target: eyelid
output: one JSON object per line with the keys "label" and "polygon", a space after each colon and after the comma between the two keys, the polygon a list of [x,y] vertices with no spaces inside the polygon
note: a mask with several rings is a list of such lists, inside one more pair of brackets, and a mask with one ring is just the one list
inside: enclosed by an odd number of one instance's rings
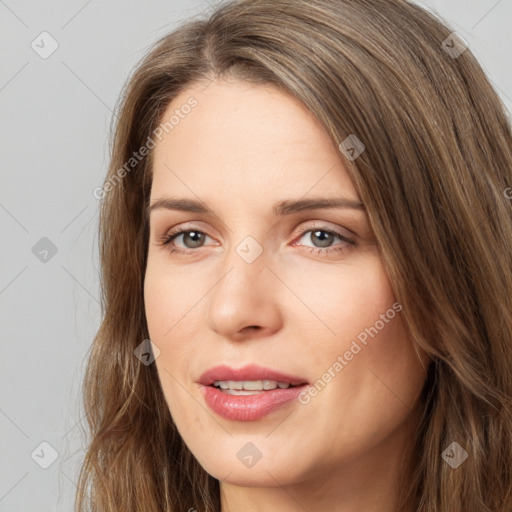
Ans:
{"label": "eyelid", "polygon": [[[191,225],[186,225],[180,224],[174,227],[169,230],[165,231],[161,236],[157,237],[157,245],[165,246],[175,239],[179,236],[187,233],[192,231],[199,232],[210,238],[215,238],[210,235],[203,229],[197,226]],[[198,252],[203,246],[197,249],[188,249],[190,251]],[[176,249],[179,250],[187,251],[187,249],[178,248]]]}
{"label": "eyelid", "polygon": [[[314,221],[307,222],[299,228],[299,233],[302,234],[305,232],[313,230],[320,230],[332,232],[343,236],[350,237],[357,237],[357,234],[353,231],[345,227],[338,226],[334,227],[330,227],[328,222],[324,221],[312,220]],[[341,231],[346,230],[349,233],[346,235]]]}
{"label": "eyelid", "polygon": [[[342,251],[347,249],[346,245],[355,246],[356,242],[354,237],[343,233],[343,229],[351,233],[357,238],[357,235],[347,228],[335,227],[329,227],[328,222],[315,220],[300,226],[298,234],[294,238],[291,244],[293,246],[299,245],[297,241],[304,236],[305,233],[317,231],[323,231],[331,234],[342,240],[345,244],[337,244],[327,247],[315,247],[304,245],[300,245],[302,249],[310,252],[316,251],[326,255],[331,252]],[[214,239],[206,231],[193,224],[184,223],[174,227],[167,231],[160,237],[158,238],[157,245],[166,246],[180,236],[190,232],[196,231],[208,237]],[[180,253],[185,255],[198,254],[209,245],[204,245],[197,248],[192,248],[172,247],[172,252]]]}
{"label": "eyelid", "polygon": [[[338,252],[345,252],[358,245],[356,242],[356,237],[348,236],[344,234],[340,228],[331,228],[327,226],[323,222],[318,225],[318,220],[316,225],[309,225],[301,227],[300,230],[299,235],[295,237],[292,246],[300,246],[302,250],[311,253],[315,253],[318,255],[326,256]],[[322,231],[340,239],[342,243],[338,243],[327,247],[320,247],[298,244],[301,238],[307,233],[313,233],[316,231]]]}
{"label": "eyelid", "polygon": [[[358,236],[353,231],[347,228],[334,228],[328,227],[324,221],[311,221],[312,225],[307,223],[301,226],[298,233],[300,235],[304,234],[304,233],[314,229],[328,231],[341,235],[344,233],[339,233],[340,229],[344,229],[354,236]],[[187,224],[180,224],[166,231],[163,235],[159,237],[159,240],[164,240],[176,235],[182,234],[191,231],[198,231],[212,238],[215,238],[206,233],[202,228],[195,225],[190,226]]]}
{"label": "eyelid", "polygon": [[[170,227],[165,227],[165,229],[162,229],[162,233],[163,234],[159,235],[160,228],[155,228],[155,236],[160,239],[164,239],[170,235],[184,232],[193,231],[198,231],[206,234],[212,238],[218,237],[218,233],[209,223],[199,220],[195,221],[187,221],[178,223]],[[208,234],[212,232],[214,234]]]}

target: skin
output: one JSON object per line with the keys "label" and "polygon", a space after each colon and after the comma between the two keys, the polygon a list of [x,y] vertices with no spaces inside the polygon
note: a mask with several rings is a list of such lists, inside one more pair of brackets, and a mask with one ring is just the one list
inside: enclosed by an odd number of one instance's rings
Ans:
{"label": "skin", "polygon": [[[306,210],[276,218],[271,209],[278,201],[324,197],[342,197],[361,202],[345,167],[343,156],[311,113],[290,96],[273,87],[226,80],[188,87],[168,107],[165,120],[193,95],[199,104],[155,146],[150,204],[167,196],[203,201],[213,213],[197,213],[158,208],[150,213],[150,236],[144,293],[150,338],[161,351],[155,362],[165,398],[182,438],[205,470],[221,482],[222,512],[287,511],[393,512],[400,469],[408,459],[413,422],[411,414],[425,380],[424,362],[416,356],[399,312],[361,349],[307,404],[293,402],[256,421],[231,421],[218,416],[206,404],[197,381],[203,372],[219,363],[237,367],[254,363],[317,382],[367,327],[372,326],[397,302],[365,210],[342,208]],[[236,247],[250,235],[264,251],[250,264],[238,255]],[[263,454],[260,460],[250,468],[241,463],[236,453],[249,441]],[[206,234],[202,237],[182,235],[165,247],[159,243],[175,226]],[[355,241],[355,246],[328,234],[318,230],[334,230]]]}

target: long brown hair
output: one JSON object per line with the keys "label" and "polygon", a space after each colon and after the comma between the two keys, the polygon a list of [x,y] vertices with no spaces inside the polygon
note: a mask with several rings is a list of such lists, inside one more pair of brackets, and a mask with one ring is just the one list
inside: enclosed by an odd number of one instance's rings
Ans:
{"label": "long brown hair", "polygon": [[[423,407],[414,446],[414,471],[404,476],[403,496],[398,510],[426,512],[511,512],[512,502],[512,189],[512,136],[505,109],[473,55],[441,20],[416,5],[400,0],[241,0],[224,3],[203,19],[192,19],[157,42],[131,76],[121,98],[113,139],[110,168],[101,194],[100,237],[103,321],[93,343],[84,383],[84,401],[91,438],[79,478],[76,511],[131,512],[220,511],[219,483],[202,468],[180,438],[163,396],[155,365],[143,365],[134,355],[135,348],[149,337],[144,314],[143,286],[148,238],[146,211],[151,184],[151,156],[130,161],[143,146],[149,147],[166,108],[175,96],[192,84],[228,77],[275,85],[297,98],[318,118],[337,145],[353,133],[366,147],[356,160],[345,159],[382,250],[382,256],[414,346],[432,357],[423,393]],[[455,470],[441,456],[453,441],[469,453],[467,459]]]}

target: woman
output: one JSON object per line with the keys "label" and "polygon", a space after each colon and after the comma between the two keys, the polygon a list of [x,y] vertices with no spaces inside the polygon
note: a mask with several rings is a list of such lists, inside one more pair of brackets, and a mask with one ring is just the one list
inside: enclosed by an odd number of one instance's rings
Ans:
{"label": "woman", "polygon": [[512,511],[512,201],[512,138],[504,107],[464,42],[434,17],[411,3],[393,0],[241,0],[222,5],[206,20],[191,21],[159,41],[132,76],[122,98],[108,176],[98,196],[102,197],[100,232],[104,318],[94,342],[85,382],[85,403],[91,434],[77,496],[77,510],[125,511],[233,511],[304,510],[432,512]]}

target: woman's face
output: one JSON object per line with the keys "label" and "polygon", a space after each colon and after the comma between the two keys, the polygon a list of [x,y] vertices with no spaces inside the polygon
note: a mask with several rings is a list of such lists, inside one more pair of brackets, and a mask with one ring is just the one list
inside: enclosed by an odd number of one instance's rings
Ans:
{"label": "woman's face", "polygon": [[[366,212],[344,166],[342,154],[313,116],[294,99],[273,87],[222,81],[186,89],[168,107],[163,121],[176,117],[154,149],[153,183],[151,191],[150,236],[145,284],[145,305],[150,338],[160,351],[156,365],[167,404],[184,442],[208,473],[228,484],[273,487],[323,479],[366,461],[366,473],[389,466],[401,453],[405,437],[405,420],[424,383],[425,373],[412,348]],[[207,384],[223,380],[224,391]],[[160,243],[173,235],[167,246]],[[285,387],[292,382],[302,387]],[[224,373],[214,369],[225,365]]]}

